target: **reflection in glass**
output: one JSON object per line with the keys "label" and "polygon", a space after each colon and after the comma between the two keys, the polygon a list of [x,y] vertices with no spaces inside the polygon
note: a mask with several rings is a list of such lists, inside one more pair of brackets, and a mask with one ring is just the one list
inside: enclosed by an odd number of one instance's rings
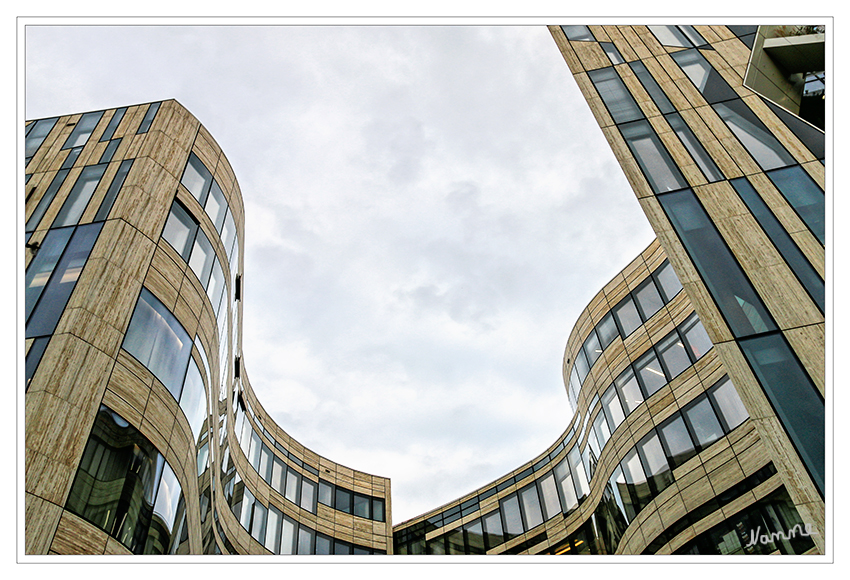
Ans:
{"label": "reflection in glass", "polygon": [[652,127],[646,120],[640,120],[618,126],[623,137],[643,172],[653,192],[657,194],[684,188],[689,186]]}
{"label": "reflection in glass", "polygon": [[709,390],[709,395],[719,412],[721,420],[724,424],[724,430],[728,432],[732,430],[745,421],[749,416],[747,411],[740,399],[734,386],[728,377],[724,377]]}
{"label": "reflection in glass", "polygon": [[623,337],[627,337],[635,330],[640,327],[642,323],[639,315],[630,295],[624,298],[613,310],[614,315],[619,325]]}
{"label": "reflection in glass", "polygon": [[703,449],[718,439],[723,436],[723,431],[708,399],[702,398],[695,403],[690,405],[683,410],[683,414],[693,434],[698,445]]}
{"label": "reflection in glass", "polygon": [[767,175],[807,226],[823,245],[825,243],[825,194],[809,175],[798,165],[784,169],[771,172]]}

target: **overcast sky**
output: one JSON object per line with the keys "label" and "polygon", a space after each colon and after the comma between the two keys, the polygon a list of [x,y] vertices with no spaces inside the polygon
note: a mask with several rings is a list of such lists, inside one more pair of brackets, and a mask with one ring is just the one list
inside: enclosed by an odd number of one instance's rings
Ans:
{"label": "overcast sky", "polygon": [[299,27],[255,26],[27,26],[26,31],[26,118],[31,119],[175,98],[206,126],[225,152],[240,183],[246,210],[243,354],[247,374],[262,403],[288,433],[317,453],[350,467],[391,478],[395,524],[470,492],[528,461],[557,439],[571,417],[561,374],[561,357],[574,322],[593,295],[653,239],[651,229],[545,26]]}

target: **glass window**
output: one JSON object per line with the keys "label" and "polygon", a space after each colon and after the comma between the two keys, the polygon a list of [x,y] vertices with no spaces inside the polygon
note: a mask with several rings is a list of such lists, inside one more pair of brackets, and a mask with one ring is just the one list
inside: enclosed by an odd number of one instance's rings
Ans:
{"label": "glass window", "polygon": [[156,102],[150,104],[142,121],[138,130],[137,129],[137,134],[147,133],[161,104],[160,102]]}
{"label": "glass window", "polygon": [[671,56],[708,102],[714,103],[739,97],[723,78],[710,64],[698,50],[694,49],[672,53]]}
{"label": "glass window", "polygon": [[184,260],[188,261],[191,254],[191,250],[194,244],[195,236],[199,228],[193,217],[189,213],[182,205],[175,200],[172,204],[169,216],[166,222],[162,236],[181,256]]}
{"label": "glass window", "polygon": [[121,162],[119,168],[110,185],[102,201],[93,221],[102,221],[107,219],[116,198],[123,185],[127,175],[133,164],[133,159],[128,159]]}
{"label": "glass window", "polygon": [[687,25],[681,25],[677,27],[688,39],[694,46],[703,46],[707,44],[703,37],[699,34],[693,26]]}
{"label": "glass window", "polygon": [[606,54],[613,65],[623,64],[625,61],[614,44],[609,42],[601,42],[600,44]]}
{"label": "glass window", "polygon": [[275,554],[280,554],[280,549],[281,526],[283,519],[283,513],[273,505],[269,505],[267,520],[267,528],[264,546],[270,551]]}
{"label": "glass window", "polygon": [[238,246],[238,240],[236,240],[236,229],[232,214],[232,212],[228,209],[225,218],[224,225],[221,231],[220,237],[221,239],[229,260],[234,264],[231,268],[235,268],[235,261],[233,257],[233,248]]}
{"label": "glass window", "polygon": [[223,293],[226,288],[224,274],[217,256],[214,256],[213,265],[207,287],[207,293],[214,308],[214,312],[218,313],[221,306]]}
{"label": "glass window", "polygon": [[[37,302],[33,304],[31,313],[27,320],[25,333],[26,339],[53,334],[55,329],[79,278],[100,232],[102,224],[89,224],[76,228],[47,282]],[[34,275],[30,282],[33,286],[31,293],[36,293],[35,285],[38,281]],[[42,271],[41,277],[47,273]]]}
{"label": "glass window", "polygon": [[628,64],[634,73],[655,103],[661,113],[665,114],[675,111],[675,109],[665,94],[652,75],[642,61],[634,61]]}
{"label": "glass window", "polygon": [[608,312],[596,327],[596,332],[598,336],[602,350],[603,349],[607,348],[619,334],[615,321],[611,312]]}
{"label": "glass window", "polygon": [[745,421],[749,416],[747,411],[740,399],[734,386],[728,377],[724,377],[710,389],[708,394],[714,405],[715,409],[719,411],[720,418],[724,425],[724,430],[727,432],[731,431]]}
{"label": "glass window", "polygon": [[484,537],[482,523],[480,519],[466,523],[463,527],[466,539],[467,553],[472,554],[484,554],[485,550]]}
{"label": "glass window", "polygon": [[261,544],[263,544],[265,540],[266,530],[266,518],[267,510],[265,506],[258,501],[255,501],[253,508],[253,512],[251,520],[251,525],[250,530],[251,536]]}
{"label": "glass window", "polygon": [[577,498],[581,501],[589,492],[589,487],[587,474],[583,466],[582,460],[578,445],[574,445],[568,453],[568,459],[575,486]]}
{"label": "glass window", "polygon": [[569,467],[567,458],[565,458],[553,469],[562,503],[563,513],[567,514],[573,511],[579,504]]}
{"label": "glass window", "polygon": [[188,367],[181,394],[179,403],[182,410],[187,419],[193,437],[197,440],[201,432],[204,422],[207,417],[207,410],[206,393],[200,370],[192,357],[190,355]]}
{"label": "glass window", "polygon": [[258,473],[263,480],[267,482],[271,482],[271,475],[273,464],[273,454],[270,448],[263,442],[261,449]]}
{"label": "glass window", "polygon": [[170,311],[145,288],[142,288],[134,313],[129,325],[122,347],[137,359],[153,373],[178,401],[182,390],[183,378],[191,352],[192,342],[186,332]]}
{"label": "glass window", "polygon": [[615,69],[609,67],[588,72],[588,75],[606,106],[613,120],[618,124],[636,120],[645,117]]}
{"label": "glass window", "polygon": [[647,398],[656,392],[668,382],[660,364],[657,359],[654,351],[651,349],[635,362],[635,370]]}
{"label": "glass window", "polygon": [[825,243],[825,197],[823,192],[810,176],[799,166],[794,166],[785,169],[774,171],[767,174],[770,179],[807,226],[823,245]]}
{"label": "glass window", "polygon": [[282,495],[284,494],[284,483],[286,472],[286,466],[280,458],[274,456],[273,462],[271,479],[270,484],[276,491]]}
{"label": "glass window", "polygon": [[296,522],[288,516],[284,515],[281,529],[280,554],[285,555],[295,554],[296,528]]}
{"label": "glass window", "polygon": [[627,367],[615,380],[615,385],[619,395],[620,400],[626,412],[626,416],[632,412],[644,400],[634,372],[631,367]]}
{"label": "glass window", "polygon": [[656,350],[667,372],[671,379],[677,376],[683,371],[692,365],[687,353],[684,345],[677,332],[673,331],[663,339],[656,346]]}
{"label": "glass window", "polygon": [[663,46],[669,46],[689,48],[693,46],[689,39],[676,26],[666,25],[651,25],[647,26]]}
{"label": "glass window", "polygon": [[609,484],[614,500],[627,524],[634,518],[636,512],[631,502],[622,470],[618,464],[613,471],[609,480]]}
{"label": "glass window", "polygon": [[783,426],[797,450],[820,492],[824,494],[825,420],[824,403],[811,380],[794,355],[781,333],[739,341],[740,345],[748,361],[777,414]]}
{"label": "glass window", "polygon": [[103,153],[100,158],[98,162],[99,164],[108,163],[111,161],[117,149],[121,142],[120,137],[119,139],[111,140],[105,148]]}
{"label": "glass window", "polygon": [[665,262],[655,271],[654,276],[663,295],[664,295],[665,303],[671,300],[682,290],[682,286],[675,272],[669,262],[665,260]]}
{"label": "glass window", "polygon": [[583,383],[589,371],[589,366],[587,362],[586,356],[583,350],[579,348],[579,350],[576,354],[574,364],[578,374],[579,383]]}
{"label": "glass window", "polygon": [[503,528],[506,540],[521,534],[524,532],[518,499],[516,493],[500,500],[500,505],[502,517]]}
{"label": "glass window", "polygon": [[631,498],[634,512],[636,514],[648,504],[652,497],[651,491],[638,455],[636,448],[632,448],[625,456],[620,465],[623,472],[628,494]]}
{"label": "glass window", "polygon": [[308,478],[304,477],[301,482],[301,488],[300,507],[312,513],[316,513],[316,500],[317,484]]}
{"label": "glass window", "polygon": [[55,228],[70,225],[74,225],[78,223],[102,177],[107,166],[105,164],[84,167],[79,177],[62,206],[51,227]]}
{"label": "glass window", "polygon": [[85,144],[103,115],[103,111],[99,111],[84,114],[77,123],[69,136],[61,149],[67,149],[79,146]]}
{"label": "glass window", "polygon": [[693,359],[697,360],[710,350],[713,345],[705,330],[696,314],[692,314],[682,325],[680,329],[685,338],[688,348]]}
{"label": "glass window", "polygon": [[299,528],[297,553],[300,555],[313,554],[313,549],[314,531],[302,524]]}
{"label": "glass window", "polygon": [[52,229],[48,231],[37,252],[27,268],[25,278],[25,319],[29,317],[48,281],[53,271],[60,259],[75,229],[70,227],[61,229]]}
{"label": "glass window", "polygon": [[352,513],[352,492],[336,486],[335,493],[335,501],[334,508],[345,513]]}
{"label": "glass window", "polygon": [[637,444],[637,449],[654,495],[659,493],[674,481],[663,449],[655,431],[651,431]]}
{"label": "glass window", "polygon": [[328,482],[324,480],[320,479],[319,481],[318,498],[319,503],[321,503],[332,508],[333,504],[333,485]]}
{"label": "glass window", "polygon": [[769,314],[736,260],[691,190],[684,190],[657,197],[711,294],[735,336],[740,337],[774,330],[775,326]]}
{"label": "glass window", "polygon": [[206,200],[212,180],[212,175],[200,159],[194,153],[190,153],[188,161],[182,177],[181,182],[198,201],[203,206]]}
{"label": "glass window", "polygon": [[648,121],[641,120],[621,125],[620,129],[624,139],[642,170],[653,192],[657,194],[684,188],[689,186]]}
{"label": "glass window", "polygon": [[25,386],[25,390],[28,389],[30,383],[37,369],[49,342],[50,337],[41,337],[34,339],[26,355],[25,366],[26,379]]}
{"label": "glass window", "polygon": [[665,449],[670,465],[674,468],[685,463],[685,462],[696,454],[695,448],[681,415],[677,413],[662,424],[658,431],[662,443]]}
{"label": "glass window", "polygon": [[365,518],[370,518],[370,499],[369,497],[359,493],[353,493],[353,515]]}
{"label": "glass window", "polygon": [[198,228],[189,262],[189,265],[195,273],[204,288],[208,287],[207,286],[215,257],[215,253],[209,240],[203,230]]}
{"label": "glass window", "polygon": [[26,223],[25,228],[26,232],[33,232],[38,226],[47,209],[54,199],[56,194],[62,185],[70,170],[68,169],[60,169],[53,178],[48,188],[33,211]]}
{"label": "glass window", "polygon": [[673,130],[701,170],[707,181],[712,182],[723,180],[724,176],[708,153],[678,113],[672,113],[665,117]]}
{"label": "glass window", "polygon": [[[610,437],[610,430],[604,412],[600,410],[593,422],[593,427],[600,449],[599,451],[604,447]],[[599,452],[597,454],[599,457]]]}
{"label": "glass window", "polygon": [[683,411],[683,415],[689,426],[696,442],[701,448],[705,448],[718,439],[723,436],[723,431],[708,399],[703,397],[687,406]]}
{"label": "glass window", "polygon": [[627,337],[642,324],[635,305],[630,295],[628,295],[613,309],[613,313],[621,331],[622,337]]}
{"label": "glass window", "polygon": [[284,497],[291,502],[298,504],[299,500],[300,483],[301,477],[299,473],[291,468],[287,468],[287,474]]}
{"label": "glass window", "polygon": [[220,232],[223,224],[228,207],[226,200],[222,191],[217,182],[213,180],[211,185],[210,192],[205,205],[205,210],[215,227],[216,231]]}
{"label": "glass window", "polygon": [[68,153],[60,168],[61,169],[69,169],[74,166],[83,148],[82,146],[71,148]]}
{"label": "glass window", "polygon": [[659,310],[663,305],[662,299],[651,277],[645,280],[633,293],[638,307],[642,315],[643,320],[647,320]]}
{"label": "glass window", "polygon": [[585,352],[590,366],[591,368],[603,351],[595,331],[592,329],[589,335],[583,344],[583,348]]}
{"label": "glass window", "polygon": [[41,145],[46,137],[55,125],[58,118],[50,118],[36,121],[27,126],[27,130],[25,144],[25,157],[28,161],[35,153]]}
{"label": "glass window", "polygon": [[259,470],[260,459],[263,445],[258,432],[252,431],[250,446],[248,457],[249,462],[256,472]]}
{"label": "glass window", "polygon": [[572,41],[594,41],[595,39],[587,26],[583,25],[566,25],[561,27],[561,28],[567,38]]}
{"label": "glass window", "polygon": [[482,521],[484,528],[485,537],[488,548],[491,548],[505,542],[500,516],[500,512],[497,510],[487,515],[482,517]]}
{"label": "glass window", "polygon": [[542,502],[546,521],[562,513],[555,480],[554,473],[550,472],[545,476],[538,480],[539,491]]}
{"label": "glass window", "polygon": [[320,555],[330,555],[332,542],[331,538],[320,533],[316,533],[315,540],[315,554]]}
{"label": "glass window", "polygon": [[523,512],[525,516],[526,529],[531,529],[541,524],[544,520],[541,508],[536,485],[532,483],[518,493]]}
{"label": "glass window", "polygon": [[465,553],[463,528],[455,528],[445,534],[446,544],[448,546],[447,553],[454,555],[460,555]]}
{"label": "glass window", "polygon": [[118,126],[126,113],[127,108],[123,107],[115,110],[107,126],[99,140],[101,142],[107,141],[111,140]]}
{"label": "glass window", "polygon": [[735,99],[728,101],[714,104],[713,108],[764,171],[794,164],[795,160],[741,99]]}
{"label": "glass window", "polygon": [[385,521],[384,510],[384,500],[379,498],[372,498],[371,502],[372,504],[372,514],[371,519],[375,521],[383,522]]}
{"label": "glass window", "polygon": [[610,430],[613,433],[625,417],[615,386],[612,384],[605,392],[601,399],[603,412],[605,413]]}

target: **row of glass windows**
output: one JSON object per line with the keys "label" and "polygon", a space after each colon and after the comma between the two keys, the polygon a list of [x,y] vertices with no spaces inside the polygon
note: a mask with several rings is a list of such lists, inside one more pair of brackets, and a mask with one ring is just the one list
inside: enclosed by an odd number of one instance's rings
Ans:
{"label": "row of glass windows", "polygon": [[[120,139],[111,141],[97,165],[84,166],[83,168],[59,211],[49,227],[56,228],[77,224],[90,203],[97,188],[119,143]],[[56,174],[25,224],[25,231],[29,233],[35,231],[64,183],[79,152],[76,148],[68,156],[60,169]],[[132,158],[122,161],[105,194],[92,221],[97,222],[106,220],[133,162]]]}
{"label": "row of glass windows", "polygon": [[[606,390],[600,399],[597,394],[590,404],[581,427],[580,434],[568,455],[555,469],[560,484],[565,486],[562,491],[569,505],[577,506],[579,500],[587,494],[596,463],[605,445],[618,426],[645,400],[707,353],[712,345],[696,314],[692,314],[679,326],[639,357],[633,365],[628,366]],[[410,527],[397,531],[397,542],[401,545],[432,530],[449,524],[478,510],[480,502],[543,469],[558,456],[575,433],[575,425],[559,444],[549,454],[519,474],[496,485],[463,502]],[[579,448],[590,424],[591,428],[583,452]],[[601,402],[601,409],[591,423],[591,418]],[[664,271],[663,265],[656,272]]]}
{"label": "row of glass windows", "polygon": [[[384,499],[352,491],[319,478],[317,483],[286,464],[281,457],[277,456],[268,445],[263,442],[258,432],[254,430],[250,421],[245,419],[245,413],[237,403],[237,413],[235,431],[239,436],[239,443],[244,455],[261,478],[287,500],[312,513],[317,513],[317,502],[345,513],[380,522],[385,521],[385,504]],[[317,470],[299,461],[300,466],[318,475]],[[298,459],[287,453],[289,460]],[[276,449],[282,447],[275,442]]]}
{"label": "row of glass windows", "polygon": [[122,347],[153,373],[179,403],[188,421],[193,437],[197,440],[207,414],[207,402],[203,379],[200,370],[191,355],[193,343],[197,346],[203,362],[207,366],[206,355],[199,340],[192,341],[188,334],[173,314],[146,287],[142,289],[123,342]]}
{"label": "row of glass windows", "polygon": [[575,358],[573,367],[570,374],[569,394],[573,408],[577,408],[577,401],[581,386],[591,369],[602,353],[617,337],[626,338],[678,294],[682,287],[669,263],[666,259],[650,276],[609,311],[589,334]]}
{"label": "row of glass windows", "polygon": [[[710,389],[652,430],[629,452],[611,474],[608,484],[611,497],[615,498],[619,511],[618,517],[627,525],[652,499],[673,481],[672,470],[742,423],[748,416],[731,382],[725,376]],[[396,538],[397,554],[479,554],[532,529],[557,515],[572,513],[589,494],[589,483],[593,474],[576,444],[561,462],[545,475],[516,492],[500,499],[498,509],[426,542],[423,534],[398,534]]]}
{"label": "row of glass windows", "polygon": [[152,443],[117,413],[102,404],[97,415],[66,503],[66,508],[114,537],[135,554],[166,554],[174,552],[179,542],[179,524],[185,513],[181,487],[173,470]]}

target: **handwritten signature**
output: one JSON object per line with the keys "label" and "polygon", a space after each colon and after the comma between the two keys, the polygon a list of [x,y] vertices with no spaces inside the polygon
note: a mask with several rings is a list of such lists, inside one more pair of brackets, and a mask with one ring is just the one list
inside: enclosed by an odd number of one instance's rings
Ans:
{"label": "handwritten signature", "polygon": [[750,530],[749,542],[744,548],[748,548],[758,543],[764,545],[775,541],[779,539],[787,541],[799,536],[806,537],[818,534],[812,528],[812,524],[806,523],[805,525],[797,524],[786,532],[779,531],[762,534],[760,525],[754,530]]}

